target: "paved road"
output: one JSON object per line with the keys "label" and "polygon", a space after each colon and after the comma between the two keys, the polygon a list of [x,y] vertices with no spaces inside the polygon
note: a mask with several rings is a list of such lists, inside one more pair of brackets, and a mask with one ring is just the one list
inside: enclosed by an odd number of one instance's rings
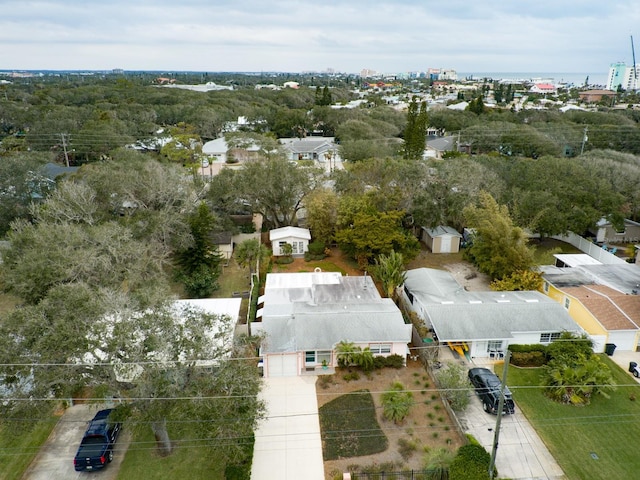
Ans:
{"label": "paved road", "polygon": [[130,439],[128,432],[122,432],[114,450],[114,461],[101,471],[91,472],[75,472],[73,464],[73,459],[83,435],[87,427],[87,422],[91,420],[97,411],[105,406],[76,405],[67,409],[43,446],[23,476],[23,480],[71,480],[78,479],[115,480]]}

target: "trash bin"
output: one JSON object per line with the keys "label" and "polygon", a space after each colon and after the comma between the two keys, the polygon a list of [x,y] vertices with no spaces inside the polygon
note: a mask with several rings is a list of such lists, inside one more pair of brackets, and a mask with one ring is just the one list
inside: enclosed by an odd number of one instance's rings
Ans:
{"label": "trash bin", "polygon": [[612,356],[613,355],[616,348],[616,345],[614,344],[608,343],[606,344],[605,345],[605,352],[608,356]]}

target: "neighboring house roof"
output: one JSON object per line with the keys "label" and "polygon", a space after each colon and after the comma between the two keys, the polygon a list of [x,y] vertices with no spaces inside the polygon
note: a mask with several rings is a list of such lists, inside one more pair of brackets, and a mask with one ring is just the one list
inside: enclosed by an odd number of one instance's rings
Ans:
{"label": "neighboring house roof", "polygon": [[556,265],[560,262],[559,266],[563,265],[569,267],[573,267],[583,265],[601,265],[602,263],[594,258],[587,254],[553,254],[556,259]]}
{"label": "neighboring house roof", "polygon": [[276,241],[292,237],[296,238],[300,238],[310,240],[311,238],[309,229],[291,226],[287,226],[276,229],[270,230],[269,235],[270,242]]}
{"label": "neighboring house roof", "polygon": [[356,342],[409,342],[411,337],[411,324],[405,324],[401,313],[393,301],[385,298],[363,303],[343,303],[312,305],[301,302],[293,303],[291,315],[271,318],[264,323],[263,331],[266,335],[266,340],[263,344],[263,353],[291,352],[332,348],[341,341]]}
{"label": "neighboring house roof", "polygon": [[[603,285],[626,295],[632,295],[640,290],[640,267],[629,263],[611,264],[603,264],[590,262],[584,263],[571,259],[572,255],[564,255],[556,254],[557,259],[561,259],[568,266],[560,268],[555,266],[541,266],[540,270],[544,279],[555,286]],[[583,255],[575,255],[575,257],[583,257]]]}
{"label": "neighboring house roof", "polygon": [[334,142],[334,137],[306,137],[301,139],[295,138],[284,138],[280,139],[280,142],[285,148],[293,153],[319,153],[330,149],[336,146]]}
{"label": "neighboring house roof", "polygon": [[209,141],[204,144],[202,148],[202,153],[209,155],[219,155],[226,154],[228,150],[228,146],[225,139],[222,137]]}
{"label": "neighboring house roof", "polygon": [[80,167],[67,167],[52,163],[48,163],[43,166],[42,173],[51,180],[55,180],[58,176],[65,175],[75,173]]}
{"label": "neighboring house roof", "polygon": [[450,305],[428,305],[427,313],[439,341],[469,341],[513,338],[513,333],[539,333],[563,331],[579,331],[580,329],[560,304],[538,292],[533,292],[536,298],[531,298],[530,302],[520,302],[514,303],[510,300],[503,303],[456,304]]}
{"label": "neighboring house roof", "polygon": [[588,286],[570,287],[561,289],[563,292],[579,300],[600,323],[607,331],[618,330],[636,330],[640,329],[640,296],[636,295],[626,295],[603,285],[592,285]]}
{"label": "neighboring house roof", "polygon": [[[605,218],[601,218],[596,224],[596,226],[600,228],[605,227],[612,227],[613,225],[611,221]],[[634,221],[629,219],[624,219],[623,224],[625,225],[636,226],[640,226],[640,223]]]}
{"label": "neighboring house roof", "polygon": [[462,111],[466,109],[468,107],[469,103],[465,101],[463,101],[458,103],[447,106],[448,109],[453,110],[458,110]]}
{"label": "neighboring house roof", "polygon": [[452,136],[444,136],[442,137],[438,137],[427,139],[426,146],[429,149],[435,150],[440,152],[451,151],[455,148],[456,137]]}
{"label": "neighboring house roof", "polygon": [[590,276],[594,279],[595,283],[608,286],[625,294],[633,294],[634,291],[638,291],[640,284],[640,268],[635,265],[626,263],[620,264],[584,265],[577,267],[582,269]]}
{"label": "neighboring house roof", "polygon": [[453,236],[457,237],[462,238],[462,235],[456,230],[453,227],[441,225],[433,228],[422,227],[423,230],[427,232],[430,237],[433,238],[443,236]]}
{"label": "neighboring house roof", "polygon": [[233,235],[231,231],[225,231],[223,232],[218,232],[211,234],[210,238],[215,245],[227,245],[231,244]]}
{"label": "neighboring house roof", "polygon": [[537,291],[497,292],[468,292],[446,271],[424,268],[420,268],[407,271],[404,286],[424,307],[439,341],[467,341],[510,338],[517,332],[535,332],[576,331],[580,329],[562,306],[550,298]]}

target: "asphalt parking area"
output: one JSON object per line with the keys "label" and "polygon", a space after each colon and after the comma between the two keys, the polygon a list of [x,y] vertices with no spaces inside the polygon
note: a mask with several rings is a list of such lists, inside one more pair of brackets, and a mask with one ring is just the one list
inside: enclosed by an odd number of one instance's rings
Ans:
{"label": "asphalt parking area", "polygon": [[126,430],[122,431],[114,449],[114,461],[101,471],[89,472],[76,472],[73,463],[74,456],[89,422],[98,410],[105,406],[93,405],[76,405],[67,409],[23,476],[23,480],[67,480],[80,479],[115,480],[121,463],[130,440],[130,436]]}

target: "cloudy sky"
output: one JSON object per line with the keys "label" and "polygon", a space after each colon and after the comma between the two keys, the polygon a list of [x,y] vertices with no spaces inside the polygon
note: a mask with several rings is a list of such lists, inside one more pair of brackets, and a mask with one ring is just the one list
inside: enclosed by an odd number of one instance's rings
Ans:
{"label": "cloudy sky", "polygon": [[605,76],[610,63],[617,61],[632,63],[630,35],[635,34],[640,57],[640,0],[538,0],[531,2],[520,0],[342,0],[308,1],[282,0],[84,0],[0,0],[0,69],[109,69],[179,71],[323,71],[329,68],[342,72],[357,73],[366,68],[381,72],[423,71],[430,67],[455,69],[459,72],[583,72]]}

